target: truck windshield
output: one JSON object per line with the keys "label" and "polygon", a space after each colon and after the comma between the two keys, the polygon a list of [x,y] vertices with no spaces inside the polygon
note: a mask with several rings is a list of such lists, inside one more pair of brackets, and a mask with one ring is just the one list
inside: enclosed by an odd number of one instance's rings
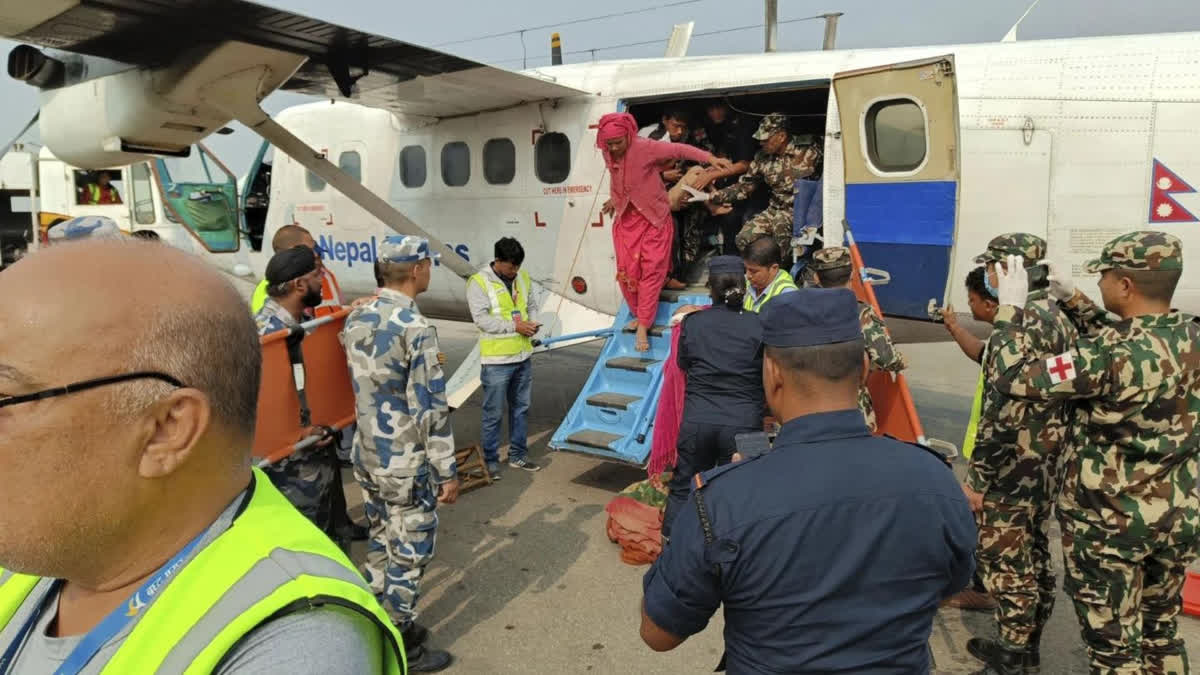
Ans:
{"label": "truck windshield", "polygon": [[163,158],[155,160],[156,173],[164,196],[166,217],[169,221],[182,224],[198,238],[210,252],[231,252],[239,249],[239,236],[236,183],[234,176],[201,145],[196,145],[188,158]]}

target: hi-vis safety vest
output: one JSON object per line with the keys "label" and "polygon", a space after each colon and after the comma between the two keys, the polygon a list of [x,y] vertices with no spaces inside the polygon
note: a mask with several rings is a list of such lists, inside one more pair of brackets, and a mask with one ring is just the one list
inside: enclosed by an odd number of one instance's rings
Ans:
{"label": "hi-vis safety vest", "polygon": [[785,270],[780,270],[776,277],[772,282],[756,300],[753,296],[753,288],[748,280],[746,287],[747,291],[743,306],[744,310],[751,311],[758,313],[769,300],[778,295],[786,289],[797,290],[797,286],[789,273]]}
{"label": "hi-vis safety vest", "polygon": [[[527,273],[522,269],[514,283],[515,303],[513,296],[502,282],[490,280],[481,272],[472,276],[468,282],[478,284],[489,297],[492,316],[510,321],[514,310],[519,311],[523,320],[529,321],[528,310],[528,299],[532,283]],[[532,341],[516,332],[500,334],[480,332],[481,362],[486,363],[489,358],[503,358],[532,353]]]}
{"label": "hi-vis safety vest", "polygon": [[[301,514],[292,507],[262,472],[255,468],[251,497],[233,525],[197,553],[163,590],[102,669],[102,674],[151,673],[209,674],[244,636],[270,619],[319,605],[336,605],[361,614],[378,626],[385,640],[385,672],[396,675],[408,672],[401,637],[349,559]],[[5,650],[32,608],[20,609],[43,579],[0,570],[0,653]]]}
{"label": "hi-vis safety vest", "polygon": [[[86,185],[90,204],[120,204],[115,188],[110,186],[102,189],[97,183],[90,183]],[[104,201],[106,197],[108,201]]]}

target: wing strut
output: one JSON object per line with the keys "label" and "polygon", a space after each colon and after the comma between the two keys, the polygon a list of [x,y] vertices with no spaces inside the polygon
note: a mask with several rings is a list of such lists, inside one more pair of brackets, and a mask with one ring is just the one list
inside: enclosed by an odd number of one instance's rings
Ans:
{"label": "wing strut", "polygon": [[400,234],[420,236],[428,240],[432,249],[442,253],[441,263],[464,279],[476,273],[470,264],[452,249],[325,158],[313,148],[272,119],[259,105],[260,83],[268,78],[268,67],[260,66],[232,74],[208,85],[200,92],[203,100],[234,118],[258,134],[275,147],[297,161],[369,213]]}

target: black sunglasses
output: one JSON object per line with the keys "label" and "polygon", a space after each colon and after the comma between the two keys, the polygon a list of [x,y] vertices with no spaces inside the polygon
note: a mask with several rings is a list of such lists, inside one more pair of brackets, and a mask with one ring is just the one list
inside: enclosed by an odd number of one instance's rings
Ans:
{"label": "black sunglasses", "polygon": [[142,371],[81,381],[63,386],[40,391],[29,394],[0,398],[0,408],[32,401],[47,399],[118,383],[139,379],[156,379],[170,384],[178,388],[186,387],[181,381],[167,374],[150,371]]}

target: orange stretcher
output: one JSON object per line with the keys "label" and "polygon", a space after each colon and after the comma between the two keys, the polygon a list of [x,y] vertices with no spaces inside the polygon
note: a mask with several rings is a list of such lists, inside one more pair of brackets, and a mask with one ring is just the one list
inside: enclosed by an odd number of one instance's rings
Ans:
{"label": "orange stretcher", "polygon": [[[304,323],[292,331],[279,331],[260,338],[262,353],[262,373],[257,410],[257,422],[253,453],[261,465],[274,463],[321,440],[321,435],[304,435],[304,430],[314,426],[342,430],[355,421],[354,393],[344,350],[338,338],[350,309],[346,308]],[[294,358],[289,348],[289,339],[298,346]]]}
{"label": "orange stretcher", "polygon": [[[876,413],[878,433],[892,436],[903,441],[928,444],[905,378],[901,372],[894,375],[890,372],[872,371],[868,377],[868,387]],[[855,272],[852,276],[852,287],[859,300],[870,305],[879,317],[883,315],[872,286],[864,282],[865,266],[860,252],[853,237],[849,224],[844,221],[845,237]]]}

